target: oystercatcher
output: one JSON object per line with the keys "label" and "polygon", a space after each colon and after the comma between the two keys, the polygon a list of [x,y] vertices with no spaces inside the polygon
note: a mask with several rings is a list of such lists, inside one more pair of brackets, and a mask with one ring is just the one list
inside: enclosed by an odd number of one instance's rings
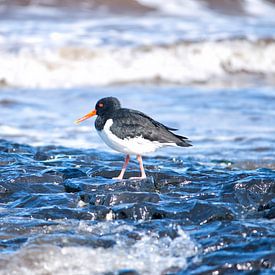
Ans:
{"label": "oystercatcher", "polygon": [[123,179],[124,174],[132,154],[136,155],[138,160],[141,172],[141,176],[135,179],[141,179],[146,178],[146,176],[142,160],[142,155],[148,153],[153,152],[158,149],[165,146],[176,146],[185,147],[192,146],[188,138],[172,133],[178,129],[168,127],[154,120],[145,114],[135,110],[125,108],[121,108],[121,105],[118,99],[114,97],[106,97],[101,99],[97,102],[94,110],[76,121],[77,124],[95,115],[97,115],[95,122],[95,127],[99,135],[108,146],[115,150],[126,154],[125,161],[119,176],[114,179]]}

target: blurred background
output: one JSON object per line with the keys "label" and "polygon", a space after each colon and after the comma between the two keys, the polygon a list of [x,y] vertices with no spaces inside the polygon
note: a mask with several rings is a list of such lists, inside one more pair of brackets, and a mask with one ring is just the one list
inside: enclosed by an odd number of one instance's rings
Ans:
{"label": "blurred background", "polygon": [[168,1],[156,0],[1,0],[0,7],[0,137],[33,145],[43,145],[52,144],[76,147],[85,147],[109,150],[97,137],[96,131],[92,129],[93,120],[78,126],[72,124],[74,120],[91,110],[99,98],[110,95],[118,97],[124,106],[141,110],[168,125],[180,129],[180,133],[189,137],[196,146],[189,152],[199,157],[204,156],[216,158],[237,158],[270,159],[274,148],[275,64],[275,2],[271,0],[172,0]]}

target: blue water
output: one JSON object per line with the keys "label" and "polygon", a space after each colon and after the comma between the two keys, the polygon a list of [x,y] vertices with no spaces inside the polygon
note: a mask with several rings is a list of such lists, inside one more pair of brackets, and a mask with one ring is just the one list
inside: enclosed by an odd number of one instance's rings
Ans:
{"label": "blue water", "polygon": [[[216,271],[230,273],[238,271],[272,273],[274,261],[274,136],[274,112],[273,108],[274,92],[271,88],[258,89],[214,90],[174,87],[126,86],[122,87],[75,89],[61,91],[45,90],[42,98],[35,98],[36,90],[21,90],[3,89],[1,93],[1,128],[7,131],[2,134],[5,139],[22,141],[19,143],[1,140],[1,178],[0,182],[1,200],[1,268],[4,274],[14,271],[22,272],[21,266],[35,274],[41,271],[75,274],[75,269],[81,270],[83,274],[101,274],[105,272],[136,272],[142,274],[180,273],[185,272],[194,274],[209,273]],[[186,149],[167,149],[143,158],[148,179],[140,181],[129,180],[117,181],[110,179],[119,174],[123,161],[123,156],[112,151],[102,143],[93,128],[93,121],[76,126],[72,121],[92,108],[92,100],[110,94],[119,97],[124,105],[144,111],[167,125],[179,128],[179,132],[191,138],[194,146]],[[133,157],[125,178],[139,175],[138,166]],[[101,264],[107,256],[110,265]],[[40,147],[24,145],[23,141],[34,144]],[[2,127],[7,122],[15,128]],[[71,261],[78,255],[80,259]],[[29,264],[29,258],[35,265]]]}
{"label": "blue water", "polygon": [[[116,11],[94,10],[88,5],[84,11],[58,8],[1,6],[0,35],[1,56],[0,73],[0,274],[213,274],[273,274],[275,261],[274,223],[275,211],[274,191],[275,185],[275,109],[274,66],[275,54],[273,5],[266,1],[241,1],[243,9],[235,8],[233,13],[221,6],[213,7],[190,1],[184,9],[178,0],[178,9],[172,10],[164,5],[153,11],[136,11],[127,0],[119,4],[128,11],[127,17]],[[111,150],[98,137],[91,120],[75,126],[74,121],[94,108],[95,102],[105,96],[116,96],[121,100],[122,106],[139,110],[168,126],[179,129],[178,133],[191,139],[193,146],[189,148],[168,148],[143,157],[147,180],[127,180],[139,174],[138,163],[133,155],[126,174],[126,180],[117,181],[111,178],[119,174],[125,156]]]}

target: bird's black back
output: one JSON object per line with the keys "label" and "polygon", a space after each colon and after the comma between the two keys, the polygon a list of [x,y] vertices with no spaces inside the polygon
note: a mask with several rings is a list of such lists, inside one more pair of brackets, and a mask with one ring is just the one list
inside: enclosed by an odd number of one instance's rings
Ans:
{"label": "bird's black back", "polygon": [[141,136],[145,139],[152,141],[156,141],[162,143],[174,143],[180,146],[185,147],[192,146],[189,142],[188,138],[170,132],[177,130],[164,125],[154,120],[145,114],[141,112],[134,110],[122,108],[113,113],[115,114],[110,118],[113,119],[113,123],[110,129],[115,135],[122,139],[127,138],[132,138]]}

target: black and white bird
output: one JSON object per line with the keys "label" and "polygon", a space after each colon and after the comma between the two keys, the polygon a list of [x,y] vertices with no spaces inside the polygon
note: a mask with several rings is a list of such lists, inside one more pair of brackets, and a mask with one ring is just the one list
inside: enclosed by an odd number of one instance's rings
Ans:
{"label": "black and white bird", "polygon": [[142,155],[148,153],[153,152],[162,147],[169,146],[176,146],[185,147],[192,146],[187,138],[173,133],[176,129],[168,127],[154,120],[145,114],[135,110],[125,108],[121,108],[121,105],[118,99],[114,97],[106,97],[101,99],[97,102],[94,110],[76,121],[77,124],[95,115],[97,115],[95,122],[95,127],[99,135],[108,146],[115,150],[126,154],[125,161],[119,176],[114,179],[123,179],[123,177],[130,159],[130,155],[136,155],[138,160],[141,172],[141,176],[136,178],[141,179],[146,178],[146,176],[142,160]]}

